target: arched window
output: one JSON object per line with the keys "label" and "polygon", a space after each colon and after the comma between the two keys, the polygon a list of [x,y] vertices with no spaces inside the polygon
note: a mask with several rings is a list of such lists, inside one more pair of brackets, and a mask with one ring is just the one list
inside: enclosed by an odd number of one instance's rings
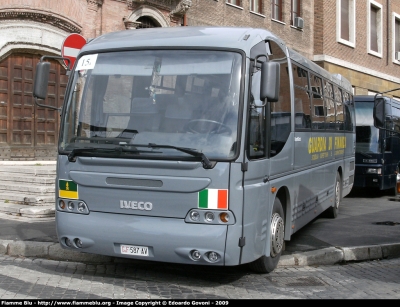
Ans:
{"label": "arched window", "polygon": [[146,16],[142,16],[135,21],[140,22],[140,25],[136,28],[146,28],[161,27],[151,18]]}

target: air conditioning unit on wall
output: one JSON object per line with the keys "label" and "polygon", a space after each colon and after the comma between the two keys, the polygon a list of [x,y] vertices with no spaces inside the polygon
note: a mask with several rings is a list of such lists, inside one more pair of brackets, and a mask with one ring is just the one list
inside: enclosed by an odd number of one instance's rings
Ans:
{"label": "air conditioning unit on wall", "polygon": [[395,59],[398,61],[400,61],[400,52],[395,52]]}
{"label": "air conditioning unit on wall", "polygon": [[304,20],[300,17],[295,17],[294,20],[294,24],[293,26],[298,28],[303,29],[304,25]]}

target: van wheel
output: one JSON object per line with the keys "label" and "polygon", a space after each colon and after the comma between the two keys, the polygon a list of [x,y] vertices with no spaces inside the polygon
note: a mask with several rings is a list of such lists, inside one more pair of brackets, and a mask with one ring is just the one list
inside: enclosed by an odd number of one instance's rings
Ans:
{"label": "van wheel", "polygon": [[336,218],[338,214],[339,210],[339,208],[342,196],[342,187],[341,178],[339,173],[337,173],[334,190],[334,203],[331,207],[326,210],[326,217],[331,218]]}
{"label": "van wheel", "polygon": [[271,235],[270,239],[271,241],[270,252],[269,256],[264,255],[259,258],[253,262],[249,263],[250,269],[258,273],[270,273],[277,267],[281,254],[284,249],[284,213],[282,205],[280,200],[277,197],[274,202],[270,227]]}

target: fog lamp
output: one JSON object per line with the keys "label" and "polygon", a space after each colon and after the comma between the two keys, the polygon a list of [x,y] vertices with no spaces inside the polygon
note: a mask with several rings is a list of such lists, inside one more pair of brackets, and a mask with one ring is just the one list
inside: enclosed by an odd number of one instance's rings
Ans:
{"label": "fog lamp", "polygon": [[81,240],[78,238],[76,238],[75,241],[75,243],[78,248],[82,248],[83,244]]}
{"label": "fog lamp", "polygon": [[208,256],[209,261],[214,262],[216,262],[218,259],[219,258],[217,253],[215,252],[210,252],[209,251]]}
{"label": "fog lamp", "polygon": [[73,245],[70,239],[69,238],[65,238],[65,243],[68,247],[72,247]]}
{"label": "fog lamp", "polygon": [[192,258],[197,261],[198,260],[201,258],[201,253],[197,250],[193,250],[191,253]]}

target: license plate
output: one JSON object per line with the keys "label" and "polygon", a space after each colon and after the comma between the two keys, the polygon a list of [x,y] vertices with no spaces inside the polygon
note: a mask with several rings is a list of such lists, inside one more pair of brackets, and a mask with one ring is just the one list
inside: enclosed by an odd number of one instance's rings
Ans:
{"label": "license plate", "polygon": [[121,246],[121,253],[123,254],[141,256],[149,256],[148,249],[148,247],[144,246],[123,245],[122,245]]}

